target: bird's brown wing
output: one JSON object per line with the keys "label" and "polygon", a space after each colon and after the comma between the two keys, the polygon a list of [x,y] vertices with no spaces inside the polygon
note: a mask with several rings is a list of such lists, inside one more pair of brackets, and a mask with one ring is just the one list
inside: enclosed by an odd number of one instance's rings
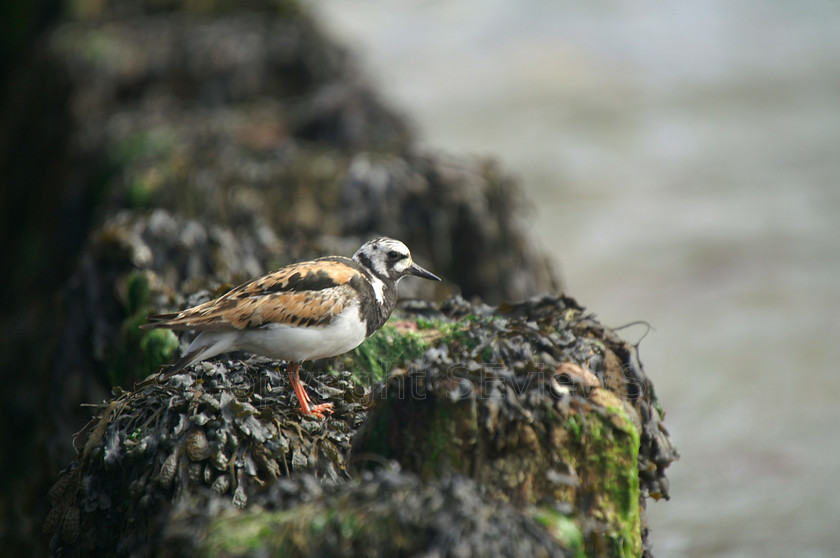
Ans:
{"label": "bird's brown wing", "polygon": [[345,258],[327,258],[290,265],[241,285],[216,299],[180,312],[148,316],[151,323],[145,324],[143,328],[164,328],[184,330],[214,331],[241,330],[260,327],[272,323],[296,326],[322,326],[328,324],[358,299],[359,292],[365,287],[370,288],[363,273],[356,262]]}

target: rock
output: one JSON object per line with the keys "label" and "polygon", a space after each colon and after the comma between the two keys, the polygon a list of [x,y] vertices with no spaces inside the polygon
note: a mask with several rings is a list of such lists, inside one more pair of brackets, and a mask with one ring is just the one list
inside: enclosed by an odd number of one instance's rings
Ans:
{"label": "rock", "polygon": [[[353,461],[375,467],[390,460],[428,480],[453,472],[471,476],[489,493],[520,508],[537,507],[553,518],[557,505],[572,511],[559,518],[580,528],[588,554],[640,555],[647,542],[643,523],[646,496],[668,497],[664,469],[678,456],[666,435],[650,435],[664,431],[649,380],[631,357],[630,347],[601,325],[571,298],[541,297],[516,305],[478,309],[454,299],[437,310],[416,302],[401,315],[416,320],[424,335],[408,330],[401,335],[419,338],[416,348],[393,363],[388,378],[373,391],[374,404],[361,432],[354,438]],[[395,341],[394,346],[406,345],[406,341]]]}
{"label": "rock", "polygon": [[486,496],[475,482],[463,476],[454,476],[423,482],[414,474],[395,471],[378,471],[339,486],[323,487],[310,477],[302,476],[279,482],[261,499],[262,509],[231,516],[209,519],[184,514],[172,521],[162,545],[161,556],[229,556],[280,555],[292,557],[324,556],[347,557],[433,556],[448,557],[475,556],[525,556],[546,557],[575,556],[582,548],[573,531],[551,532],[542,526],[543,517],[523,514],[509,506]]}
{"label": "rock", "polygon": [[[464,536],[451,543],[469,554],[493,548],[504,554],[515,547],[553,556],[567,551],[609,556],[642,555],[646,550],[644,502],[649,493],[667,497],[665,468],[677,457],[655,410],[657,404],[644,373],[630,358],[629,347],[570,298],[549,296],[502,307],[471,304],[457,297],[441,304],[407,301],[382,329],[349,354],[306,365],[308,385],[335,405],[336,413],[324,422],[301,419],[286,379],[275,372],[282,365],[262,359],[198,363],[190,374],[176,375],[164,382],[148,379],[134,392],[118,391],[77,439],[85,445],[51,490],[48,532],[53,533],[54,551],[74,555],[139,547],[142,553],[184,555],[220,552],[238,555],[253,547],[302,555],[361,553],[375,555],[383,549],[461,554],[438,544],[457,531]],[[482,509],[495,509],[515,528],[502,542],[492,538],[493,524],[481,523]],[[146,517],[144,521],[123,525],[110,508],[118,499],[132,517]],[[364,471],[393,463],[405,472],[396,475]],[[383,543],[379,517],[389,523],[388,544]],[[279,527],[262,536],[262,524]],[[414,494],[410,503],[399,497],[402,492]],[[372,394],[357,386],[376,385]],[[418,530],[438,535],[417,537]],[[185,535],[199,531],[204,538]]]}
{"label": "rock", "polygon": [[335,402],[335,413],[323,422],[300,418],[297,401],[285,375],[278,373],[281,363],[256,359],[258,364],[238,362],[198,364],[192,375],[176,375],[161,381],[155,375],[130,392],[115,389],[115,398],[100,407],[99,413],[76,438],[83,445],[74,461],[60,476],[50,493],[51,509],[45,531],[52,536],[52,552],[65,556],[101,554],[154,555],[173,509],[203,513],[223,503],[241,508],[280,478],[308,470],[322,485],[336,484],[348,478],[346,461],[352,434],[364,418],[365,390],[351,383],[349,372],[304,379],[320,398]]}

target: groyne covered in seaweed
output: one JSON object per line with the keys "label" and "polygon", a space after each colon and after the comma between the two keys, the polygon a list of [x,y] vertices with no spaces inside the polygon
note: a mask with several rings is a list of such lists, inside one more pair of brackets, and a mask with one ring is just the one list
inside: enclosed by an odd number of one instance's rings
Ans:
{"label": "groyne covered in seaweed", "polygon": [[[404,117],[381,101],[349,53],[326,37],[301,3],[284,1],[249,2],[245,5],[116,1],[76,4],[66,13],[54,12],[19,51],[21,63],[3,66],[2,172],[7,179],[2,199],[10,243],[2,253],[2,266],[10,271],[0,293],[10,304],[0,323],[7,344],[0,357],[9,382],[3,396],[3,447],[14,448],[3,461],[2,553],[45,552],[48,543],[56,555],[190,553],[248,554],[254,548],[286,550],[291,555],[437,552],[443,555],[532,553],[537,555],[646,553],[645,498],[667,496],[666,467],[675,457],[653,389],[630,347],[570,297],[561,296],[559,282],[527,231],[527,202],[518,184],[494,161],[418,151]],[[240,355],[200,365],[163,383],[146,376],[176,355],[180,342],[171,332],[138,330],[147,313],[192,305],[281,264],[331,253],[347,254],[376,233],[404,239],[418,259],[445,278],[443,286],[414,284],[399,311],[382,330],[350,354],[305,366],[304,375],[315,397],[334,402],[337,412],[324,422],[301,419],[290,402],[282,363]]]}

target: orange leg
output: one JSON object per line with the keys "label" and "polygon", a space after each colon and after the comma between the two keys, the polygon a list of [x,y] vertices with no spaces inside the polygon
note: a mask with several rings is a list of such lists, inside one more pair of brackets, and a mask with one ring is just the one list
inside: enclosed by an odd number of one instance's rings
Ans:
{"label": "orange leg", "polygon": [[313,415],[321,419],[325,418],[324,413],[333,413],[333,403],[327,403],[311,406],[311,401],[302,383],[299,378],[299,374],[300,362],[289,362],[287,366],[287,372],[289,376],[290,382],[295,392],[301,407],[301,413],[308,415]]}

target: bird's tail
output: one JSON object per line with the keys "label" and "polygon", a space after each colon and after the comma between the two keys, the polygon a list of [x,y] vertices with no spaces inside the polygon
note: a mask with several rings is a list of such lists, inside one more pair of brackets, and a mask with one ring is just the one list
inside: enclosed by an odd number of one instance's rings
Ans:
{"label": "bird's tail", "polygon": [[167,378],[182,371],[189,366],[212,357],[229,351],[234,348],[236,336],[229,333],[205,332],[200,333],[192,342],[183,356],[166,370],[162,371],[161,378]]}
{"label": "bird's tail", "polygon": [[182,371],[189,366],[202,360],[201,353],[206,350],[206,347],[201,347],[188,352],[177,361],[161,372],[161,378],[167,378]]}

